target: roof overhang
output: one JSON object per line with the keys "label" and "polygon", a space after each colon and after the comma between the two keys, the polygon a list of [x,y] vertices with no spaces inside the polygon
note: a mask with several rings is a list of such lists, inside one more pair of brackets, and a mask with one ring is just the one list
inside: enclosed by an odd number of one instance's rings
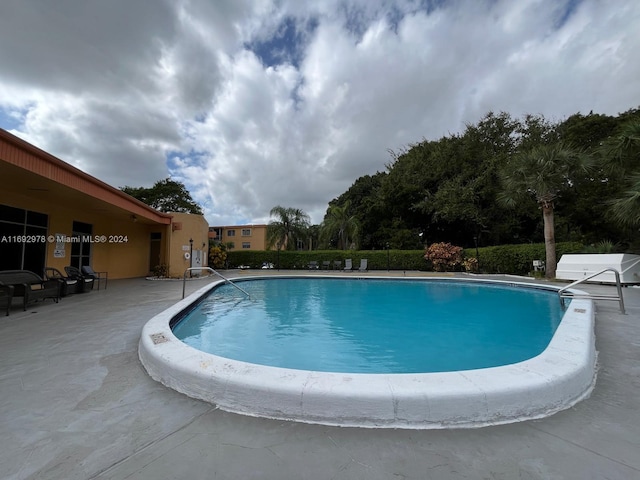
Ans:
{"label": "roof overhang", "polygon": [[70,202],[80,206],[85,210],[91,210],[97,213],[109,213],[120,216],[126,215],[144,223],[170,224],[172,216],[154,209],[118,189],[107,184],[0,128],[0,176],[9,192],[13,187],[22,194],[26,194],[32,197],[53,198]]}

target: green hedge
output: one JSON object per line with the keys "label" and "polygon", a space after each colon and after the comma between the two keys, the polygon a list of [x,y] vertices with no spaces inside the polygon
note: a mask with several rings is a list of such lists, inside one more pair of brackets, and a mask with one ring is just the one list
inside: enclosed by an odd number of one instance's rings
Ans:
{"label": "green hedge", "polygon": [[308,269],[309,262],[316,260],[321,267],[323,261],[330,261],[332,269],[334,260],[340,260],[344,268],[345,259],[351,258],[354,269],[359,268],[360,260],[366,258],[369,270],[387,270],[388,266],[393,270],[427,270],[428,266],[423,257],[424,253],[422,250],[387,250],[369,251],[315,250],[313,251],[281,251],[278,255],[277,251],[232,251],[228,253],[229,268],[236,268],[242,264],[254,268],[260,268],[263,262],[273,263],[276,268],[287,269]]}
{"label": "green hedge", "polygon": [[[259,269],[264,262],[271,263],[277,268],[288,270],[293,269],[307,269],[310,261],[317,261],[321,267],[323,261],[330,261],[333,269],[333,260],[341,260],[344,267],[344,260],[348,258],[352,259],[354,269],[359,268],[361,258],[367,258],[369,270],[410,270],[427,271],[432,269],[425,259],[423,250],[407,250],[347,251],[335,250],[313,251],[239,251],[228,252],[228,268],[236,268],[243,265]],[[478,248],[480,272],[526,275],[532,270],[532,260],[545,260],[545,244],[534,244],[507,245]],[[566,253],[578,253],[584,248],[583,244],[576,242],[556,243],[557,258]],[[464,257],[476,257],[475,249],[464,249]]]}
{"label": "green hedge", "polygon": [[[501,273],[508,274],[525,275],[533,270],[532,264],[533,260],[545,260],[546,255],[544,243],[534,244],[502,245],[500,246],[484,247],[479,249],[479,268],[480,272],[489,273]],[[580,253],[584,247],[583,243],[575,242],[562,242],[556,244],[556,256],[558,260],[563,254],[570,253]],[[466,257],[471,256],[475,256],[475,249],[465,249],[464,253]]]}

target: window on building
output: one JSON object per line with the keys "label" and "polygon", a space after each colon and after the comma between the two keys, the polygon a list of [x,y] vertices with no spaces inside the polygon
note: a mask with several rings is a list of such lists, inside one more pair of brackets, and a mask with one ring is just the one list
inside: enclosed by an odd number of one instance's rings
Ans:
{"label": "window on building", "polygon": [[83,222],[73,221],[72,233],[73,241],[71,245],[71,252],[70,265],[79,269],[83,266],[89,266],[91,257],[91,247],[92,225]]}
{"label": "window on building", "polygon": [[241,235],[244,236],[251,236],[251,229],[242,229]]}
{"label": "window on building", "polygon": [[229,229],[231,230],[227,230],[227,237],[231,237],[235,236],[235,230],[233,229]]}
{"label": "window on building", "polygon": [[212,237],[209,238],[213,238],[215,240],[220,241],[222,238],[223,229],[218,227],[209,227],[209,232],[214,234],[213,235]]}
{"label": "window on building", "polygon": [[251,247],[251,246],[250,242],[243,242],[242,244],[242,248],[245,249],[250,249]]}
{"label": "window on building", "polygon": [[41,213],[12,207],[0,204],[0,270],[24,269],[42,275],[46,260],[48,215]]}

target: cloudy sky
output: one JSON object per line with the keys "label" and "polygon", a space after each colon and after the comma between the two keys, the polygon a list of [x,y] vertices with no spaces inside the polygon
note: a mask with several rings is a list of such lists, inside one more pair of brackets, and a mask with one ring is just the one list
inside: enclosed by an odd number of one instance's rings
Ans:
{"label": "cloudy sky", "polygon": [[462,131],[466,123],[475,123],[489,111],[506,111],[517,117],[526,113],[541,114],[554,122],[577,112],[614,114],[640,106],[640,2],[634,0],[237,0],[1,0],[0,5],[0,126],[113,186],[148,186],[168,176],[184,183],[205,212],[211,226],[267,222],[273,205],[304,209],[319,224],[329,201],[345,191],[358,177],[384,170],[391,150],[398,151],[409,144]]}

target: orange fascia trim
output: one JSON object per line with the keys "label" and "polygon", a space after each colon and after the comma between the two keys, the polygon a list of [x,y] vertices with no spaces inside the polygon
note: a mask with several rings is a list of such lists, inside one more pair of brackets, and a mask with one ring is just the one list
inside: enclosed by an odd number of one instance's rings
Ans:
{"label": "orange fascia trim", "polygon": [[109,185],[21,139],[3,129],[0,129],[0,160],[24,169],[34,174],[39,175],[128,211],[138,216],[163,224],[171,224],[171,215],[156,210],[116,188]]}

